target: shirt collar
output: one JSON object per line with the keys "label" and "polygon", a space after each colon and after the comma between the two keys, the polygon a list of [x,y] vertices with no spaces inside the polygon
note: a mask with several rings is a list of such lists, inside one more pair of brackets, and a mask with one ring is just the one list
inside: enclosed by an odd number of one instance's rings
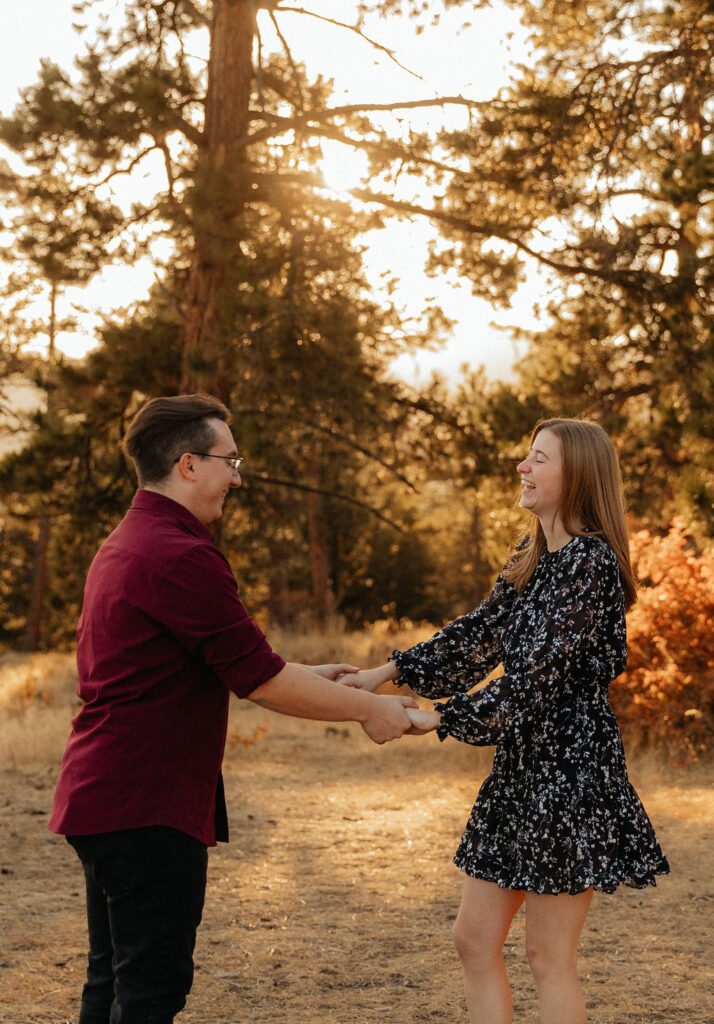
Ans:
{"label": "shirt collar", "polygon": [[157,492],[140,488],[136,492],[132,501],[131,510],[149,511],[173,519],[176,523],[197,536],[208,539],[212,542],[214,538],[210,530],[202,524],[186,507],[165,495]]}

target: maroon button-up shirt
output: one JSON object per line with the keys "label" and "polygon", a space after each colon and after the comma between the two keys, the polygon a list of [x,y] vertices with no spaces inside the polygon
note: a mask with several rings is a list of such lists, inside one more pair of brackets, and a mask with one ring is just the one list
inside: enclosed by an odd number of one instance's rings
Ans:
{"label": "maroon button-up shirt", "polygon": [[81,835],[161,824],[182,830],[210,846],[229,837],[220,771],[227,730],[229,691],[243,698],[285,666],[240,602],[234,576],[207,529],[183,506],[160,494],[139,489],[128,513],[98,551],[88,574],[78,632],[77,657],[82,708],[74,719],[59,778],[49,828],[63,835]]}

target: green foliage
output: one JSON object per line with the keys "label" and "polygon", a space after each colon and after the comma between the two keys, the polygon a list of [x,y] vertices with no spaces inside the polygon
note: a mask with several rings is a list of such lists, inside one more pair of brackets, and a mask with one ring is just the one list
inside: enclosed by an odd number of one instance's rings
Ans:
{"label": "green foliage", "polygon": [[[120,24],[105,22],[70,76],[48,60],[13,115],[0,119],[0,139],[24,159],[26,174],[0,173],[16,269],[7,290],[0,366],[32,372],[47,396],[24,455],[6,457],[0,470],[0,493],[29,563],[34,519],[47,514],[52,520],[46,630],[53,641],[69,635],[89,557],[125,508],[135,484],[116,446],[130,416],[151,395],[207,387],[230,404],[245,465],[244,488],[230,506],[221,533],[250,605],[284,622],[307,607],[318,620],[341,612],[353,624],[383,614],[440,620],[474,605],[487,588],[518,528],[512,504],[514,469],[531,426],[542,415],[586,413],[601,420],[617,439],[636,517],[646,522],[684,507],[700,536],[714,529],[711,153],[711,5],[693,0],[665,9],[656,3],[519,3],[534,40],[534,61],[492,102],[470,106],[470,128],[442,132],[436,140],[365,106],[336,106],[324,80],[309,81],[291,52],[268,55],[254,47],[256,24],[246,4],[129,1]],[[437,378],[418,394],[389,378],[389,361],[404,350],[437,343],[447,326],[439,310],[412,332],[392,305],[371,300],[361,270],[360,234],[384,221],[379,209],[429,215],[447,240],[430,259],[433,273],[456,266],[477,294],[504,308],[535,259],[550,272],[545,329],[521,334],[532,343],[514,384],[489,385],[480,374],[465,374],[454,389]],[[79,366],[51,358],[27,363],[26,342],[57,334],[56,290],[88,279],[109,260],[130,260],[153,252],[157,282],[133,309],[104,323],[100,347]],[[335,199],[323,187],[319,160],[324,139],[366,152],[372,190],[362,189],[363,207]],[[356,15],[409,13],[416,28],[463,3],[382,0],[360,5]],[[130,204],[111,197],[116,185],[158,165],[165,171],[156,194]],[[399,202],[389,190],[402,174],[439,194],[432,207]],[[1,598],[13,623],[30,580],[17,575],[18,595]],[[46,317],[30,310],[30,295],[46,297]],[[79,14],[115,6],[98,0],[78,5]],[[172,243],[163,263],[155,256],[157,239]],[[210,53],[208,66],[191,54]]]}
{"label": "green foliage", "polygon": [[[237,122],[220,126],[223,136],[213,139],[220,112],[207,89],[206,67],[187,55],[207,42],[207,24],[198,6],[133,0],[119,29],[104,28],[79,61],[74,78],[45,61],[37,84],[25,90],[16,113],[0,121],[0,139],[23,156],[28,174],[13,181],[15,248],[50,286],[87,280],[106,259],[140,254],[160,234],[173,239],[174,253],[154,290],[128,317],[104,325],[101,348],[76,368],[64,362],[41,368],[48,394],[47,413],[39,413],[28,451],[4,462],[0,486],[16,516],[51,515],[56,553],[74,552],[74,582],[81,580],[91,550],[116,520],[132,489],[131,477],[116,447],[127,419],[145,397],[208,386],[235,409],[237,438],[247,457],[242,523],[234,532],[251,556],[238,559],[249,585],[263,564],[282,566],[283,583],[272,582],[265,597],[269,607],[279,591],[304,589],[328,607],[343,566],[337,554],[344,545],[330,501],[341,490],[350,502],[349,476],[365,462],[387,467],[394,458],[392,435],[383,428],[404,419],[396,386],[385,378],[387,362],[402,346],[421,342],[403,331],[394,308],[379,308],[367,298],[355,235],[375,225],[375,217],[325,195],[317,166],[320,139],[363,133],[375,169],[402,158],[405,150],[362,115],[326,116],[330,90],[321,82],[309,83],[290,56],[261,56],[259,68],[221,66],[219,49],[211,53],[211,75],[224,96],[247,80],[253,106],[234,112],[253,124],[253,138],[242,140],[238,163],[223,161],[220,151],[240,129]],[[154,199],[121,210],[102,198],[113,183],[138,172],[158,152],[166,168],[165,190]],[[230,37],[256,31],[244,9],[231,7]],[[308,110],[313,114],[310,130],[287,135],[291,120]],[[188,343],[193,309],[203,324],[200,345]],[[232,517],[224,526],[224,542],[232,548]],[[14,294],[30,285],[16,278],[11,284]],[[51,590],[47,633],[54,633]],[[66,604],[68,622],[76,609],[74,598]],[[286,557],[284,536],[295,538]],[[27,324],[30,338],[40,325]]]}
{"label": "green foliage", "polygon": [[468,157],[469,169],[454,175],[445,202],[452,248],[439,253],[441,265],[455,264],[475,282],[474,291],[506,304],[527,261],[537,260],[549,273],[550,297],[542,308],[546,327],[519,335],[532,343],[518,370],[517,391],[535,397],[546,414],[590,415],[617,436],[635,512],[643,520],[659,521],[684,507],[703,532],[714,533],[714,436],[712,419],[714,258],[712,254],[712,116],[714,18],[710,4],[694,0],[663,9],[659,3],[612,4],[606,0],[586,5],[545,2],[522,5],[534,46],[533,66],[522,67],[512,87],[484,107],[471,129],[442,138],[455,156]]}

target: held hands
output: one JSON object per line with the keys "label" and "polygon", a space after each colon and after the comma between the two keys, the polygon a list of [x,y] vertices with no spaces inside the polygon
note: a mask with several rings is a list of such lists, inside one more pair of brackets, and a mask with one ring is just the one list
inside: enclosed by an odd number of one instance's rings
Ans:
{"label": "held hands", "polygon": [[337,681],[347,686],[368,691],[373,693],[385,682],[397,678],[398,671],[393,663],[387,663],[375,668],[358,670],[339,676]]}
{"label": "held hands", "polygon": [[398,738],[412,730],[413,726],[410,714],[419,709],[416,703],[411,697],[400,695],[374,695],[369,697],[370,703],[369,710],[361,722],[362,727],[367,735],[377,744],[382,744]]}
{"label": "held hands", "polygon": [[[361,722],[362,728],[373,741],[380,744],[399,738],[403,735],[422,735],[436,729],[441,717],[438,712],[422,710],[413,698],[405,695],[390,695],[371,696],[369,710]],[[350,664],[311,666],[312,671],[350,688],[366,691],[371,695],[385,682],[398,678],[399,670],[392,661],[375,668],[361,670]]]}
{"label": "held hands", "polygon": [[[367,735],[377,744],[382,744],[401,737],[412,729],[412,724],[406,712],[406,708],[417,709],[417,705],[413,698],[401,695],[372,695],[371,691],[392,675],[392,667],[387,665],[375,670],[361,671],[355,666],[347,663],[304,666],[324,678],[353,688],[369,691],[368,703],[364,712],[359,721]],[[368,685],[364,685],[364,677],[368,677]],[[385,675],[384,669],[389,670],[390,675]]]}
{"label": "held hands", "polygon": [[[441,719],[439,712],[420,709],[415,701],[410,697],[399,695],[376,695],[375,699],[379,704],[379,709],[384,713],[381,720],[375,727],[367,720],[361,724],[363,728],[374,742],[381,743],[407,735],[423,735],[436,729]],[[397,702],[393,719],[392,710],[386,702]],[[403,723],[406,716],[406,727]]]}
{"label": "held hands", "polygon": [[313,666],[305,666],[315,673],[329,680],[338,680],[345,683],[359,673],[358,667],[347,663],[338,663]]}
{"label": "held hands", "polygon": [[407,714],[412,724],[405,734],[409,735],[423,735],[438,728],[441,718],[441,714],[436,711],[431,711],[408,707]]}

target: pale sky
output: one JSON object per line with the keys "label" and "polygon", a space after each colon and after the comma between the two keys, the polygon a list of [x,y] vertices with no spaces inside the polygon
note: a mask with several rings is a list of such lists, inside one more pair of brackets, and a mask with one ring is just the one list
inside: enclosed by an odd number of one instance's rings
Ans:
{"label": "pale sky", "polygon": [[[441,27],[417,35],[411,22],[373,19],[367,33],[394,52],[401,64],[423,76],[421,82],[348,31],[305,16],[282,14],[279,22],[297,60],[306,63],[307,70],[334,79],[335,102],[367,102],[461,94],[476,99],[488,98],[505,82],[508,62],[528,59],[513,9],[500,9],[496,0],[492,9],[471,11],[471,26],[458,32],[468,13],[468,5],[443,17]],[[519,291],[510,310],[494,310],[485,302],[471,296],[469,284],[450,278],[427,278],[422,269],[432,228],[416,219],[370,234],[366,263],[368,278],[377,292],[382,272],[392,270],[401,282],[395,297],[408,317],[418,314],[425,296],[433,296],[450,318],[458,321],[445,347],[413,357],[403,356],[393,368],[404,379],[424,383],[434,368],[453,377],[461,364],[484,365],[490,378],[507,377],[516,351],[508,332],[495,330],[489,323],[528,325],[541,281],[535,273]],[[4,28],[0,36],[0,112],[9,113],[17,101],[19,88],[35,82],[40,59],[47,56],[68,70],[82,42],[72,28],[72,0],[0,0]],[[124,268],[109,268],[73,299],[94,312],[80,315],[81,329],[75,335],[60,337],[59,346],[68,354],[80,356],[93,345],[92,328],[101,315],[142,298],[154,276],[148,264]],[[332,152],[324,170],[327,182],[337,188],[358,184],[360,159]],[[313,0],[304,6],[337,20],[351,22],[354,4],[346,0]],[[263,15],[264,46],[270,50],[278,46]],[[428,125],[430,114],[422,114],[419,127]]]}

